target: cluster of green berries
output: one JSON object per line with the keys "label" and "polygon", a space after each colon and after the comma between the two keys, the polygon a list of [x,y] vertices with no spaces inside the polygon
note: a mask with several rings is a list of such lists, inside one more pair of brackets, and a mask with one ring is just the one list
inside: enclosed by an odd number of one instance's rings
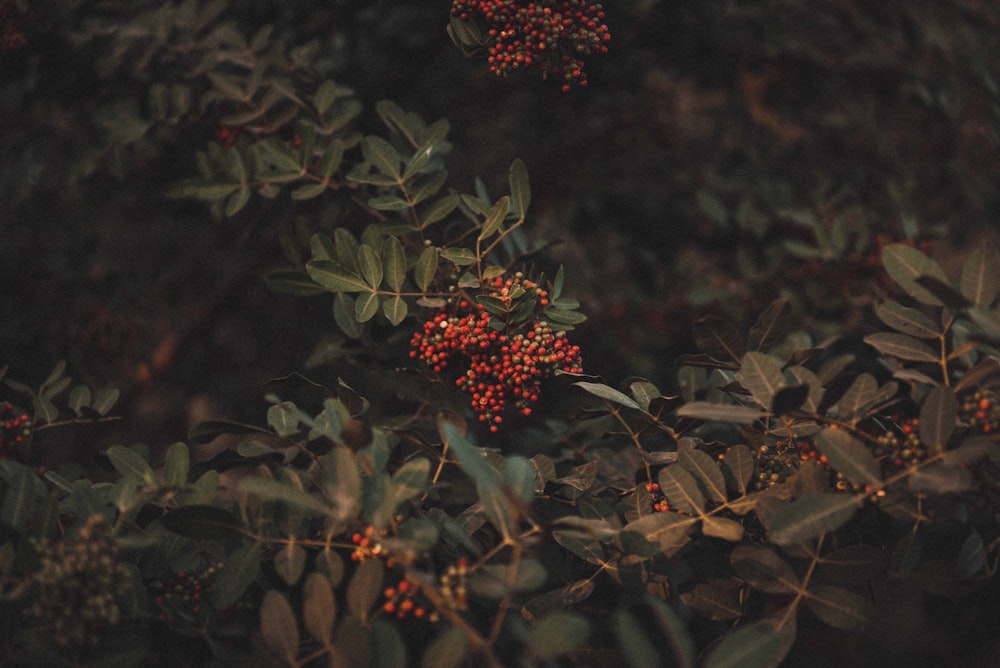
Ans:
{"label": "cluster of green berries", "polygon": [[2,402],[0,406],[0,459],[11,459],[15,457],[17,447],[31,434],[31,420],[29,416],[16,408],[11,402]]}
{"label": "cluster of green berries", "polygon": [[33,577],[39,593],[29,612],[57,645],[67,648],[81,648],[98,644],[107,629],[118,624],[123,618],[123,602],[132,589],[132,580],[128,569],[116,559],[117,547],[102,516],[96,515],[90,517],[79,531],[76,542],[47,542],[38,544],[40,567]]}
{"label": "cluster of green berries", "polygon": [[[456,386],[471,395],[471,406],[481,422],[488,424],[491,431],[496,432],[503,421],[503,416],[509,400],[525,417],[532,412],[530,404],[538,400],[541,380],[560,370],[571,373],[582,373],[580,349],[566,340],[564,332],[555,330],[544,321],[529,322],[517,326],[507,325],[487,311],[485,307],[463,299],[455,301],[441,309],[414,334],[411,340],[411,358],[423,360],[438,374],[447,368],[457,353],[467,360],[468,368],[456,381]],[[548,305],[548,292],[518,275],[506,280],[500,277],[491,282],[489,296],[498,300],[507,308],[514,308],[514,302],[529,299],[542,306]]]}
{"label": "cluster of green berries", "polygon": [[186,623],[203,617],[207,612],[205,605],[210,599],[212,592],[212,584],[222,567],[221,563],[207,567],[202,573],[193,574],[182,571],[165,580],[153,583],[149,589],[157,609],[156,616],[160,621],[181,622]]}
{"label": "cluster of green berries", "polygon": [[568,91],[574,85],[587,86],[583,56],[606,54],[610,35],[608,27],[603,21],[605,14],[601,4],[575,0],[543,0],[536,2],[526,2],[522,0],[453,0],[451,14],[462,20],[481,19],[486,25],[488,60],[491,72],[498,76],[505,76],[511,71],[519,68],[540,70],[544,77],[553,76],[561,79],[563,92]]}
{"label": "cluster of green berries", "polygon": [[[399,619],[410,617],[435,622],[441,617],[420,594],[419,586],[409,579],[403,578],[396,585],[386,587],[382,593],[386,600],[382,606],[382,611]],[[437,590],[440,595],[439,605],[444,605],[458,611],[466,611],[468,607],[468,596],[466,582],[468,570],[468,562],[463,558],[450,565],[438,579]]]}

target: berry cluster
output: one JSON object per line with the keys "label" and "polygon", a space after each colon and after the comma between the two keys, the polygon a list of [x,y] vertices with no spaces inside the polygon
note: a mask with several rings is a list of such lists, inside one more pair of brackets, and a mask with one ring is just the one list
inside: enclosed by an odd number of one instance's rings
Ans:
{"label": "berry cluster", "polygon": [[762,490],[783,482],[798,470],[801,462],[815,456],[815,451],[810,454],[802,451],[802,446],[809,446],[803,442],[792,443],[787,441],[779,441],[773,445],[762,445],[752,451],[756,461],[755,474],[751,482],[752,487],[757,490]]}
{"label": "berry cluster", "polygon": [[31,421],[29,416],[20,411],[10,402],[2,402],[0,406],[0,459],[10,459],[15,457],[17,446],[29,436],[31,431]]}
{"label": "berry cluster", "polygon": [[199,617],[204,610],[203,603],[209,600],[212,592],[212,583],[222,567],[221,563],[210,567],[200,574],[191,574],[181,571],[168,579],[154,584],[150,587],[154,602],[158,609],[157,617],[160,621],[187,622]]}
{"label": "berry cluster", "polygon": [[[541,380],[558,370],[573,373],[582,373],[579,347],[568,343],[563,331],[555,331],[544,321],[513,324],[493,315],[481,304],[473,304],[463,298],[444,307],[412,337],[410,357],[426,362],[436,373],[443,372],[457,352],[468,359],[468,369],[455,381],[458,387],[471,395],[471,405],[481,422],[488,424],[491,431],[497,432],[509,399],[523,415],[531,415],[530,404],[538,400]],[[511,314],[548,304],[548,293],[533,282],[518,275],[506,281],[499,277],[491,282],[488,295]]]}
{"label": "berry cluster", "polygon": [[654,512],[667,512],[671,509],[665,495],[663,495],[660,485],[654,481],[646,484],[646,490],[650,493],[652,502],[652,508]]}
{"label": "berry cluster", "polygon": [[356,532],[352,534],[351,541],[356,547],[351,556],[352,561],[362,562],[371,557],[377,557],[383,554],[383,547],[377,540],[376,531],[374,527],[370,525],[364,528],[364,532]]}
{"label": "berry cluster", "polygon": [[582,56],[607,54],[607,42],[611,40],[608,26],[602,22],[605,16],[602,5],[581,0],[543,0],[536,2],[526,2],[522,0],[453,0],[451,14],[465,21],[478,17],[486,22],[489,39],[487,47],[489,68],[495,75],[505,76],[511,71],[521,67],[540,70],[545,78],[551,75],[561,77],[563,91],[568,91],[574,85],[585,86],[587,82]]}
{"label": "berry cluster", "polygon": [[411,616],[419,620],[428,617],[427,608],[423,605],[418,603],[416,597],[417,589],[410,581],[403,579],[395,587],[391,586],[385,588],[382,593],[386,600],[382,607],[383,611],[388,615],[392,615],[399,619]]}
{"label": "berry cluster", "polygon": [[108,628],[117,625],[123,616],[122,603],[131,590],[131,578],[128,569],[116,560],[117,547],[110,535],[108,525],[102,516],[94,515],[79,529],[77,542],[41,543],[39,547],[40,568],[33,577],[39,589],[37,599],[29,612],[49,634],[54,642],[63,647],[79,648],[96,645]]}
{"label": "berry cluster", "polygon": [[996,432],[1000,427],[1000,401],[993,390],[985,389],[976,392],[962,400],[959,406],[959,418],[973,431],[986,434]]}
{"label": "berry cluster", "polygon": [[[413,582],[407,579],[402,579],[394,586],[388,586],[382,591],[385,599],[382,609],[385,614],[394,616],[398,619],[409,617],[435,622],[439,619],[438,613],[430,608],[419,594],[419,587]],[[466,580],[468,569],[468,562],[463,558],[448,567],[438,580],[439,605],[445,605],[455,610],[464,611],[468,609],[468,598]]]}
{"label": "berry cluster", "polygon": [[7,0],[0,5],[0,51],[14,51],[23,47],[27,42],[23,29],[22,16],[14,0]]}
{"label": "berry cluster", "polygon": [[898,425],[898,429],[889,430],[877,436],[874,452],[875,457],[882,465],[883,470],[888,473],[917,465],[927,457],[927,452],[919,437],[919,418],[913,418],[900,420],[899,416],[891,416],[891,421]]}

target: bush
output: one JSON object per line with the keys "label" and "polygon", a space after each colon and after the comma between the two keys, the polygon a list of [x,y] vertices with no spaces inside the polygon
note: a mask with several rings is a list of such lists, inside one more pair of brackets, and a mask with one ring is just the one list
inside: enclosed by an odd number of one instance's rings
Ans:
{"label": "bush", "polygon": [[[1,374],[12,399],[0,407],[0,573],[5,664],[253,665],[604,665],[763,666],[820,660],[828,644],[849,644],[873,662],[937,651],[936,660],[961,664],[998,650],[980,621],[996,613],[1000,518],[1000,252],[991,239],[976,247],[951,276],[916,239],[877,237],[862,223],[812,221],[817,244],[775,244],[767,253],[773,266],[799,266],[813,281],[836,276],[835,292],[861,314],[856,328],[814,316],[829,305],[794,283],[743,326],[713,312],[691,322],[694,349],[680,357],[669,389],[634,375],[610,382],[588,372],[587,350],[575,339],[586,319],[573,287],[582,270],[553,263],[547,242],[531,236],[532,191],[525,162],[511,161],[502,195],[479,180],[465,193],[449,178],[450,128],[383,99],[370,115],[352,90],[323,75],[314,44],[294,44],[265,27],[249,35],[225,14],[226,3],[165,3],[83,24],[74,42],[107,54],[141,54],[141,58],[108,59],[101,78],[129,83],[103,150],[80,161],[83,174],[122,170],[131,161],[197,146],[196,173],[166,187],[174,201],[201,200],[218,221],[256,212],[272,232],[283,257],[261,273],[266,285],[283,294],[327,300],[330,332],[308,356],[315,375],[275,381],[259,422],[205,421],[162,453],[120,444],[41,466],[34,440],[48,429],[112,421],[118,393],[73,382],[61,363],[36,388]],[[486,43],[473,15],[452,18],[452,37],[470,52]],[[726,205],[703,193],[700,208],[728,225]],[[197,459],[191,448],[208,442],[226,445],[213,458]],[[944,624],[930,647],[922,636],[938,620]]]}

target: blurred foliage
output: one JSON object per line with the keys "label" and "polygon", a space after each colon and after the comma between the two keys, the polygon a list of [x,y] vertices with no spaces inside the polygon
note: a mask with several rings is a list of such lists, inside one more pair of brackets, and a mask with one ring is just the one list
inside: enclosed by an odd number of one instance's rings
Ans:
{"label": "blurred foliage", "polygon": [[0,81],[4,263],[0,341],[4,402],[0,407],[0,586],[5,665],[164,665],[247,662],[290,665],[593,665],[740,665],[924,659],[955,666],[1000,654],[980,620],[995,618],[1000,526],[998,247],[998,7],[988,2],[621,2],[604,8],[612,36],[607,55],[587,61],[587,87],[568,90],[514,71],[497,81],[477,50],[448,43],[449,2],[77,2],[3,3]]}

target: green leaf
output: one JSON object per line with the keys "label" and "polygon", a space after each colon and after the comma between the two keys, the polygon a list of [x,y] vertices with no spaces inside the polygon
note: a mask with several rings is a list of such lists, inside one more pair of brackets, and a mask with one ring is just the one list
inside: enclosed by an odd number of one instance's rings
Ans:
{"label": "green leaf", "polygon": [[498,231],[501,227],[510,209],[510,197],[504,196],[499,199],[491,208],[487,215],[478,238],[481,240],[487,239]]}
{"label": "green leaf", "polygon": [[837,530],[849,521],[860,506],[859,497],[844,493],[821,493],[814,495],[802,497],[780,507],[772,519],[769,534],[772,541],[779,545],[790,545],[809,541],[823,534]]}
{"label": "green leaf", "polygon": [[555,306],[551,306],[545,309],[544,314],[545,319],[556,325],[566,325],[570,326],[582,323],[587,320],[587,316],[576,311],[566,310]]}
{"label": "green leaf", "polygon": [[286,401],[274,405],[269,408],[267,412],[267,423],[275,432],[278,436],[285,437],[298,433],[299,429],[299,413],[294,403]]}
{"label": "green leaf", "polygon": [[459,266],[468,266],[476,263],[476,258],[475,254],[472,250],[465,248],[448,248],[441,251],[440,256]]}
{"label": "green leaf", "polygon": [[301,545],[289,543],[276,553],[273,560],[273,564],[275,571],[287,585],[292,586],[296,584],[301,577],[305,567],[306,559],[307,555],[305,550]]}
{"label": "green leaf", "polygon": [[79,418],[82,414],[82,409],[88,407],[91,401],[91,393],[89,388],[84,385],[77,385],[71,391],[67,399],[67,405]]}
{"label": "green leaf", "polygon": [[677,463],[693,475],[709,500],[716,503],[724,503],[727,499],[724,475],[716,461],[705,452],[696,448],[687,446],[683,442],[679,449]]}
{"label": "green leaf", "polygon": [[[409,192],[409,199],[414,206],[437,194],[441,190],[447,179],[447,170],[439,170],[421,176],[416,179]],[[431,222],[421,222],[417,229],[422,229]]]}
{"label": "green leaf", "polygon": [[660,470],[658,481],[662,492],[669,502],[671,507],[679,509],[691,515],[698,516],[702,515],[704,511],[705,499],[694,476],[681,466],[669,466]]}
{"label": "green leaf", "polygon": [[213,586],[213,601],[217,608],[222,609],[229,607],[238,601],[257,577],[260,569],[262,550],[260,544],[254,542],[242,545],[228,555],[219,574]]}
{"label": "green leaf", "polygon": [[430,480],[429,475],[431,464],[429,460],[423,457],[417,457],[408,461],[393,474],[391,480],[393,491],[397,504],[411,499],[423,493],[428,488]]}
{"label": "green leaf", "polygon": [[457,207],[460,200],[460,195],[451,194],[441,197],[428,206],[420,217],[420,230],[447,217]]}
{"label": "green leaf", "polygon": [[744,353],[744,344],[739,330],[729,321],[713,316],[707,316],[696,321],[693,327],[693,333],[696,345],[703,353],[723,362],[729,362],[740,363]]}
{"label": "green leaf", "polygon": [[695,650],[695,645],[687,626],[675,610],[660,599],[653,596],[647,596],[643,599],[651,609],[653,619],[662,632],[670,647],[673,664],[676,668],[692,668],[696,665]]}
{"label": "green leaf", "polygon": [[858,375],[836,404],[837,410],[837,415],[843,418],[857,418],[864,417],[866,410],[871,404],[878,391],[878,383],[873,375],[866,373]]}
{"label": "green leaf", "polygon": [[591,394],[607,401],[638,410],[642,410],[639,405],[632,399],[623,393],[615,389],[603,384],[580,381],[572,384]]}
{"label": "green leaf", "polygon": [[821,454],[826,456],[831,466],[849,480],[862,484],[875,484],[881,481],[881,476],[879,467],[868,447],[859,440],[845,430],[826,427],[815,437],[815,447]]}
{"label": "green leaf", "polygon": [[397,292],[401,290],[406,276],[406,256],[405,251],[399,239],[394,236],[390,236],[386,240],[383,250],[383,267],[385,274],[385,281],[390,289]]}
{"label": "green leaf", "polygon": [[700,401],[687,403],[679,408],[676,413],[678,417],[694,418],[703,420],[737,424],[752,424],[768,414],[764,410],[732,404],[723,404]]}
{"label": "green leaf", "polygon": [[366,136],[361,141],[361,146],[365,161],[375,167],[381,173],[394,179],[398,182],[401,176],[400,169],[400,158],[394,147],[387,141],[377,136]]}
{"label": "green leaf", "polygon": [[851,545],[837,549],[824,555],[820,562],[820,567],[826,575],[836,582],[846,584],[862,584],[874,579],[884,572],[886,565],[886,557],[882,548],[862,543]]}
{"label": "green leaf", "polygon": [[412,664],[408,662],[406,645],[396,623],[381,618],[375,620],[370,627],[371,635],[370,647],[371,651],[370,668],[405,668]]}
{"label": "green leaf", "polygon": [[243,528],[242,523],[230,512],[220,507],[208,505],[186,505],[167,512],[161,519],[164,527],[173,533],[196,540],[221,541],[242,536]]}
{"label": "green leaf", "polygon": [[262,280],[271,292],[305,297],[323,294],[325,291],[321,288],[303,272],[295,270],[269,269],[262,274]]}
{"label": "green leaf", "polygon": [[958,289],[954,288],[950,283],[931,276],[921,276],[914,280],[920,286],[924,288],[937,298],[946,307],[955,311],[960,311],[967,308],[972,305],[961,293]]}
{"label": "green leaf", "polygon": [[327,189],[328,186],[324,183],[314,183],[299,187],[291,192],[291,198],[294,200],[299,201],[311,199],[323,194]]}
{"label": "green leaf", "polygon": [[[329,181],[340,166],[342,162],[344,149],[344,145],[343,141],[339,139],[335,139],[329,145],[323,155],[319,164],[319,170],[324,179]],[[328,186],[324,183],[324,188]]]}
{"label": "green leaf", "polygon": [[707,619],[714,621],[726,621],[739,619],[745,612],[742,597],[744,582],[735,577],[726,577],[697,582],[694,587],[681,593],[678,597],[683,604]]}
{"label": "green leaf", "polygon": [[672,512],[656,512],[644,516],[626,525],[622,530],[623,534],[636,534],[646,541],[657,545],[658,549],[669,557],[673,556],[690,542],[690,533],[695,521]]}
{"label": "green leaf", "polygon": [[702,533],[706,536],[717,538],[733,542],[741,541],[745,533],[743,525],[739,522],[728,518],[716,516],[704,516],[702,519]]}
{"label": "green leaf", "polygon": [[640,379],[629,383],[629,391],[636,402],[642,410],[648,412],[651,400],[661,396],[657,387],[652,383],[648,381]]}
{"label": "green leaf", "polygon": [[367,202],[368,206],[378,211],[403,211],[408,209],[410,205],[406,200],[394,195],[380,195],[370,198]]}
{"label": "green leaf", "polygon": [[418,148],[406,163],[402,176],[403,180],[409,180],[424,172],[431,160],[435,147],[432,143]]}
{"label": "green leaf", "polygon": [[748,485],[753,476],[755,465],[753,455],[746,444],[738,444],[727,449],[723,461],[723,467],[733,473],[734,491],[740,494],[746,494]]}
{"label": "green leaf", "polygon": [[973,478],[967,469],[935,464],[912,472],[907,478],[907,487],[914,492],[927,492],[940,495],[958,494],[968,491],[972,486]]}
{"label": "green leaf", "polygon": [[403,135],[411,144],[415,144],[416,140],[415,136],[416,132],[403,109],[393,101],[384,99],[377,101],[375,107],[377,113],[382,121],[389,129],[397,131]]}
{"label": "green leaf", "polygon": [[321,498],[306,492],[294,486],[289,482],[258,476],[254,476],[243,479],[239,484],[239,490],[266,501],[277,501],[302,510],[317,516],[324,516],[330,511],[330,507]]}
{"label": "green leaf", "polygon": [[947,277],[939,264],[918,250],[904,244],[892,244],[884,247],[881,254],[882,261],[888,274],[906,292],[916,300],[924,304],[936,306],[941,306],[942,302],[931,292],[917,283],[915,279],[924,276],[930,276],[941,281],[947,281]]}
{"label": "green leaf", "polygon": [[132,476],[150,485],[154,484],[154,478],[152,469],[147,461],[140,455],[134,451],[124,447],[115,445],[108,448],[106,453],[113,467],[123,476]]}
{"label": "green leaf", "polygon": [[273,653],[284,658],[288,665],[297,665],[297,660],[299,641],[299,633],[295,616],[286,598],[278,591],[271,589],[266,592],[261,605],[260,618],[260,630],[265,646]]}
{"label": "green leaf", "polygon": [[20,464],[13,464],[5,476],[6,488],[3,495],[3,501],[0,505],[0,520],[5,524],[18,530],[25,528],[34,517],[36,509],[41,502],[38,486],[43,485],[33,470]]}
{"label": "green leaf", "polygon": [[949,386],[939,385],[932,388],[922,404],[919,419],[919,433],[921,441],[932,451],[941,451],[954,431],[957,424],[958,403],[953,390]]}
{"label": "green leaf", "polygon": [[120,391],[117,387],[105,390],[98,391],[90,407],[103,417],[108,414],[120,397]]}
{"label": "green leaf", "polygon": [[873,611],[873,607],[869,600],[849,590],[834,586],[818,586],[808,589],[806,601],[808,606],[813,613],[827,624],[836,628],[849,631],[855,631],[864,626],[869,620]]}
{"label": "green leaf", "polygon": [[320,115],[324,115],[333,103],[337,95],[337,87],[335,83],[329,80],[324,80],[317,89],[312,97],[313,105]]}
{"label": "green leaf", "polygon": [[724,635],[720,641],[711,648],[703,664],[703,668],[775,668],[781,664],[794,642],[796,633],[793,622],[787,622],[781,627],[776,620],[766,619],[755,623],[742,626]]}
{"label": "green leaf", "polygon": [[968,315],[971,321],[977,325],[983,332],[988,337],[996,341],[1000,340],[1000,312],[994,309],[988,309],[978,306],[974,306],[968,309]]}
{"label": "green leaf", "polygon": [[183,485],[187,480],[190,464],[190,458],[187,446],[182,442],[177,442],[170,446],[166,454],[164,464],[164,483],[168,485],[177,486]]}
{"label": "green leaf", "polygon": [[877,333],[864,336],[864,341],[883,354],[905,360],[925,362],[939,362],[939,357],[927,344],[911,336],[893,333]]}
{"label": "green leaf", "polygon": [[333,596],[333,591],[330,587],[330,581],[322,574],[314,572],[309,574],[302,588],[302,622],[311,636],[327,647],[333,646],[333,625],[337,617],[337,603]]}
{"label": "green leaf", "polygon": [[358,323],[362,323],[366,322],[375,316],[378,311],[379,305],[379,296],[377,292],[371,292],[359,296],[355,304],[355,317]]}
{"label": "green leaf", "polygon": [[778,299],[765,310],[750,329],[747,342],[747,348],[754,351],[766,352],[779,343],[787,336],[791,326],[791,309],[786,299]]}
{"label": "green leaf", "polygon": [[897,331],[914,337],[930,339],[940,336],[940,328],[927,316],[920,310],[904,306],[896,302],[889,301],[878,304],[874,307],[875,313],[880,320]]}
{"label": "green leaf", "polygon": [[413,270],[414,280],[421,291],[426,292],[436,276],[438,265],[438,248],[431,246],[427,246],[421,253],[417,260]]}
{"label": "green leaf", "polygon": [[532,629],[528,641],[534,655],[544,661],[549,660],[572,651],[586,642],[590,631],[590,626],[586,619],[579,615],[568,612],[553,612],[543,617]]}
{"label": "green leaf", "polygon": [[510,166],[509,174],[510,196],[510,208],[517,215],[519,220],[523,220],[529,207],[531,199],[531,194],[527,168],[523,161],[519,159],[515,159]]}
{"label": "green leaf", "polygon": [[398,295],[384,301],[382,305],[383,312],[388,321],[394,326],[398,326],[406,317],[408,312],[408,308],[407,303]]}
{"label": "green leaf", "polygon": [[734,574],[758,590],[769,594],[784,594],[795,593],[801,589],[801,582],[789,563],[770,548],[745,545],[735,547],[730,556]]}
{"label": "green leaf", "polygon": [[344,293],[338,293],[334,300],[333,308],[334,318],[337,325],[346,336],[357,339],[361,336],[364,330],[363,324],[357,321],[356,316],[356,300],[352,297]]}
{"label": "green leaf", "polygon": [[976,577],[988,567],[984,542],[980,534],[973,531],[963,542],[955,564],[954,573],[955,577],[963,579]]}
{"label": "green leaf", "polygon": [[373,605],[381,594],[383,586],[384,569],[381,559],[365,559],[357,568],[347,587],[346,598],[348,610],[364,622],[368,621],[368,615]]}
{"label": "green leaf", "polygon": [[962,294],[972,303],[984,307],[990,306],[996,298],[1000,287],[1000,252],[993,243],[985,243],[975,247],[966,260],[961,273],[959,285]]}
{"label": "green leaf", "polygon": [[314,281],[325,289],[334,292],[357,292],[370,290],[369,285],[357,274],[349,270],[338,262],[331,260],[314,260],[306,263],[306,271]]}
{"label": "green leaf", "polygon": [[357,260],[361,275],[367,283],[370,288],[377,289],[381,284],[383,277],[383,269],[381,261],[372,247],[367,244],[361,244],[358,250]]}
{"label": "green leaf", "polygon": [[[457,668],[462,664],[467,652],[467,640],[463,630],[455,626],[449,626],[431,641],[422,655],[420,664],[422,668]],[[452,17],[454,23],[456,17]]]}
{"label": "green leaf", "polygon": [[776,392],[784,386],[785,380],[780,363],[767,354],[755,351],[745,353],[742,359],[740,369],[736,375],[736,380],[747,389],[760,406],[766,409],[770,408]]}
{"label": "green leaf", "polygon": [[272,137],[255,144],[261,156],[267,164],[272,165],[277,171],[302,173],[302,168],[298,155],[292,147],[284,141]]}
{"label": "green leaf", "polygon": [[355,457],[347,447],[341,445],[333,448],[331,452],[321,458],[326,476],[322,483],[322,488],[327,499],[333,506],[330,514],[342,522],[346,522],[354,518],[360,509],[360,502],[362,490],[362,481]]}

